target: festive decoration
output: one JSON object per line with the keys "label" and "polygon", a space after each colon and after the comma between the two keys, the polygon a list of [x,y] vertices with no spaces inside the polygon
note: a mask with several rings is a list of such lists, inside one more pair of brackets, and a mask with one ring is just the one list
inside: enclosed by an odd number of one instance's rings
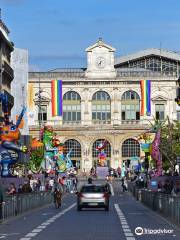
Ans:
{"label": "festive decoration", "polygon": [[19,152],[23,152],[26,153],[27,151],[27,147],[25,146],[18,145],[17,143],[20,138],[20,134],[19,127],[20,124],[26,109],[27,108],[23,107],[22,111],[17,120],[16,124],[15,124],[5,121],[5,125],[0,127],[0,156],[1,172],[1,176],[4,177],[11,177],[13,176],[11,172],[10,167],[17,162]]}
{"label": "festive decoration", "polygon": [[105,166],[106,155],[104,151],[105,148],[107,144],[107,143],[106,139],[104,142],[99,144],[96,148],[97,151],[99,151],[98,156],[98,160],[99,158],[98,163],[101,167],[103,167]]}
{"label": "festive decoration", "polygon": [[37,138],[33,138],[31,143],[30,156],[30,161],[28,163],[28,167],[30,171],[31,169],[32,173],[36,173],[36,174],[40,172],[41,170],[41,165],[44,159],[44,146],[43,142],[39,141],[41,140]]}
{"label": "festive decoration", "polygon": [[157,169],[156,176],[161,176],[162,174],[162,162],[160,150],[159,148],[160,144],[160,130],[157,131],[159,132],[157,132],[154,140],[152,144],[152,150],[151,154],[152,158],[156,161],[156,167]]}
{"label": "festive decoration", "polygon": [[52,107],[52,116],[62,116],[62,80],[52,80],[51,83],[51,91]]}
{"label": "festive decoration", "polygon": [[147,115],[151,115],[151,81],[149,80],[142,80],[140,81],[141,87],[141,114],[142,116]]}
{"label": "festive decoration", "polygon": [[31,159],[29,163],[30,170],[34,173],[37,173],[43,170],[48,173],[63,173],[67,171],[68,169],[73,168],[73,165],[70,156],[72,149],[66,154],[65,152],[65,148],[64,144],[60,142],[61,141],[57,138],[56,134],[51,126],[44,126],[41,130],[41,140],[35,138],[32,140],[31,149]]}

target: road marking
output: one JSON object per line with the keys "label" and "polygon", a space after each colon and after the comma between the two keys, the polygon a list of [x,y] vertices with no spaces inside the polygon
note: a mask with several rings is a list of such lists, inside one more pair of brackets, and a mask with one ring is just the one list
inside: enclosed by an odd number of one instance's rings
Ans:
{"label": "road marking", "polygon": [[25,237],[19,239],[22,240],[30,240],[34,237],[38,235],[40,233],[45,229],[46,229],[46,227],[52,223],[58,218],[60,217],[67,212],[73,208],[76,204],[76,203],[73,204],[69,206],[69,207],[65,209],[61,212],[53,216],[49,219],[44,222],[40,225],[38,226],[29,233],[25,235]]}
{"label": "road marking", "polygon": [[130,228],[123,213],[120,208],[118,204],[114,204],[114,206],[120,221],[124,234],[124,235],[126,238],[126,240],[135,240],[133,233],[132,233]]}
{"label": "road marking", "polygon": [[112,184],[110,182],[109,186],[110,184],[110,188],[112,196],[114,196],[114,192]]}

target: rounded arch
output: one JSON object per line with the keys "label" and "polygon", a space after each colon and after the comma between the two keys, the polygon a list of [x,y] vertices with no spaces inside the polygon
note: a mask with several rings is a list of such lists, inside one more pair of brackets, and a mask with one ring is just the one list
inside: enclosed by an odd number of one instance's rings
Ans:
{"label": "rounded arch", "polygon": [[110,123],[111,119],[111,99],[109,94],[105,91],[98,91],[94,93],[92,97],[92,119],[93,123]]}
{"label": "rounded arch", "polygon": [[63,100],[81,100],[81,98],[80,94],[76,91],[70,91],[72,90],[65,92],[63,95]]}
{"label": "rounded arch", "polygon": [[80,168],[81,164],[82,152],[82,150],[80,142],[75,139],[69,139],[65,141],[64,140],[64,144],[66,149],[67,154],[71,149],[72,151],[70,155],[70,158],[72,161],[74,167],[76,167]]}
{"label": "rounded arch", "polygon": [[106,141],[106,145],[104,149],[104,151],[106,155],[106,165],[109,166],[110,166],[111,152],[111,145],[109,141],[105,139],[98,139],[94,141],[92,145],[92,153],[93,165],[96,166],[97,166],[98,162],[98,153],[100,152],[95,149],[99,146],[99,144],[103,143],[101,144],[103,144],[105,140]]}
{"label": "rounded arch", "polygon": [[133,138],[129,138],[125,140],[122,144],[122,156],[123,158],[132,157],[140,157],[140,145],[138,141]]}
{"label": "rounded arch", "polygon": [[128,90],[123,93],[121,99],[121,116],[122,122],[125,121],[130,121],[134,120],[136,121],[140,120],[140,97],[138,93],[132,90]]}
{"label": "rounded arch", "polygon": [[81,121],[81,97],[78,92],[72,91],[67,91],[63,96],[63,122],[66,123],[77,123]]}
{"label": "rounded arch", "polygon": [[92,100],[93,96],[98,92],[102,92],[100,91],[107,93],[109,96],[111,100],[113,98],[112,91],[111,91],[108,89],[104,89],[94,88],[93,91],[90,92],[89,98]]}
{"label": "rounded arch", "polygon": [[92,96],[92,100],[97,100],[102,101],[111,100],[110,94],[103,90],[99,90],[95,92],[94,92]]}
{"label": "rounded arch", "polygon": [[140,100],[140,96],[139,95],[136,91],[132,90],[129,90],[125,91],[122,95],[121,100]]}

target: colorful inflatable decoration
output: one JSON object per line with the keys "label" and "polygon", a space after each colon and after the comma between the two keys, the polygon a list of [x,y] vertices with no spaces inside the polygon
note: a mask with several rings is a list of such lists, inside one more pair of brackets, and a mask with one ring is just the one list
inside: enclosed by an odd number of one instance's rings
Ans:
{"label": "colorful inflatable decoration", "polygon": [[160,144],[160,130],[157,131],[159,132],[157,132],[154,140],[152,144],[152,149],[151,154],[152,158],[156,161],[156,168],[157,170],[155,175],[157,176],[161,176],[162,174],[163,167],[162,166],[162,162],[161,153],[159,148]]}
{"label": "colorful inflatable decoration", "polygon": [[96,149],[99,153],[98,154],[98,165],[100,165],[102,167],[106,166],[105,165],[106,155],[104,151],[105,148],[107,144],[107,143],[106,139],[103,143],[101,142],[96,148]]}
{"label": "colorful inflatable decoration", "polygon": [[42,168],[41,169],[41,165],[44,159],[44,146],[43,142],[42,142],[37,138],[33,138],[31,143],[30,156],[30,161],[28,163],[28,167],[31,172],[36,174],[40,172]]}
{"label": "colorful inflatable decoration", "polygon": [[27,152],[27,148],[26,146],[18,145],[18,140],[20,139],[20,135],[19,126],[23,117],[24,113],[25,113],[26,109],[24,106],[17,120],[16,124],[12,124],[14,123],[7,121],[6,120],[4,125],[0,127],[0,156],[1,172],[1,176],[4,177],[11,177],[13,176],[11,172],[10,167],[17,162],[18,158],[18,153],[21,152],[25,153]]}
{"label": "colorful inflatable decoration", "polygon": [[54,159],[55,151],[57,151],[57,144],[54,143],[58,142],[55,140],[55,134],[53,128],[50,126],[44,126],[41,130],[41,139],[44,145],[44,160],[41,165],[42,169],[44,169],[47,173],[54,172],[55,170],[56,165]]}
{"label": "colorful inflatable decoration", "polygon": [[42,170],[48,173],[63,173],[67,171],[65,170],[72,168],[73,166],[70,156],[72,149],[68,152],[70,153],[65,154],[65,148],[64,144],[60,142],[61,141],[57,138],[56,134],[51,126],[44,126],[41,130],[40,134],[41,136],[41,140],[35,138],[32,140],[31,149],[31,159],[29,163],[29,167],[32,172],[34,173],[38,173]]}

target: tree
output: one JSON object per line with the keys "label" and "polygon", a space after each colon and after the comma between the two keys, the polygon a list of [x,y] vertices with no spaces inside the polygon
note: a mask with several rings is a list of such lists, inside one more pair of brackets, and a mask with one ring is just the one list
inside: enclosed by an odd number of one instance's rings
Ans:
{"label": "tree", "polygon": [[174,173],[176,162],[177,156],[180,156],[180,122],[178,121],[174,121],[172,124],[169,120],[169,117],[168,119],[168,123],[161,128],[161,139],[160,150],[162,154],[164,166],[168,167],[168,163],[169,165],[173,171]]}

